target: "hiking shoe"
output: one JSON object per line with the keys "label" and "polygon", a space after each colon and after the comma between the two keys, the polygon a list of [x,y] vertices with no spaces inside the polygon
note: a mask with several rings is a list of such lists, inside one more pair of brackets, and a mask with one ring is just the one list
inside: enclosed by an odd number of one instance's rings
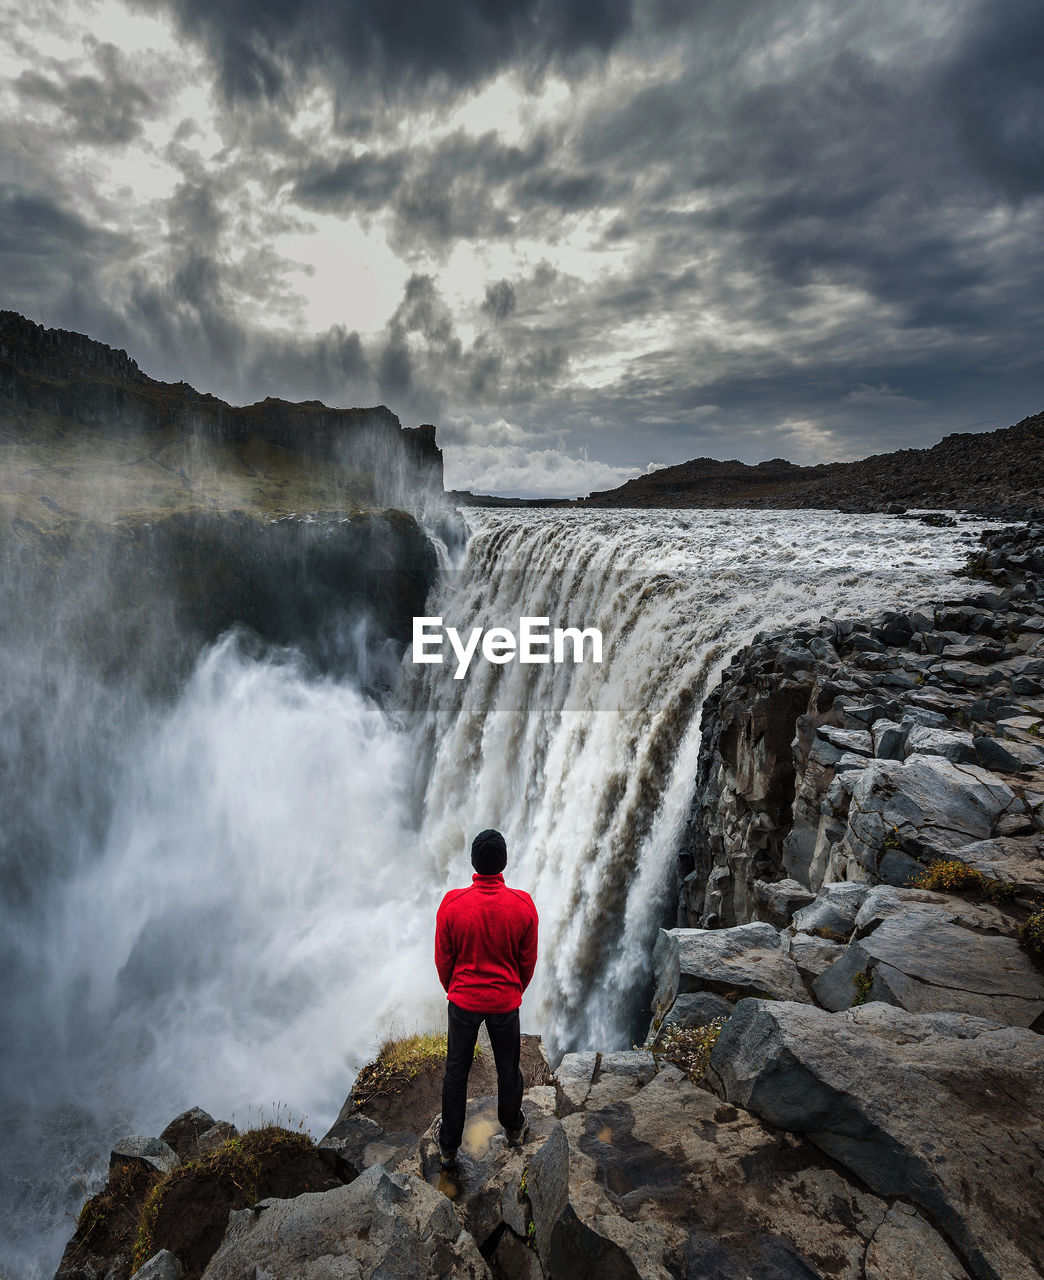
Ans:
{"label": "hiking shoe", "polygon": [[515,1147],[521,1146],[528,1131],[529,1125],[528,1117],[523,1113],[521,1119],[521,1123],[518,1128],[506,1130],[506,1137],[508,1145]]}
{"label": "hiking shoe", "polygon": [[441,1167],[445,1170],[455,1169],[458,1164],[458,1149],[449,1149],[443,1146],[441,1139],[441,1116],[435,1123],[434,1134],[438,1147]]}

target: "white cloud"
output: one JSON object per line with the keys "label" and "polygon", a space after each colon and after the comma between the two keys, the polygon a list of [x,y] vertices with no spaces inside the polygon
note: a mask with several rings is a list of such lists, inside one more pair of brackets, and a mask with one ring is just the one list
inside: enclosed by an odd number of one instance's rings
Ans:
{"label": "white cloud", "polygon": [[483,423],[468,415],[447,415],[438,424],[438,441],[441,446],[531,444],[539,434],[501,418]]}
{"label": "white cloud", "polygon": [[591,491],[613,488],[641,473],[641,468],[616,467],[582,456],[575,456],[559,448],[534,449],[518,444],[469,444],[448,446],[444,450],[446,489],[469,489],[473,492],[522,497],[568,497],[585,496]]}
{"label": "white cloud", "polygon": [[886,383],[875,385],[861,383],[842,398],[845,403],[874,408],[908,408],[914,406],[920,407],[924,402],[903,394]]}

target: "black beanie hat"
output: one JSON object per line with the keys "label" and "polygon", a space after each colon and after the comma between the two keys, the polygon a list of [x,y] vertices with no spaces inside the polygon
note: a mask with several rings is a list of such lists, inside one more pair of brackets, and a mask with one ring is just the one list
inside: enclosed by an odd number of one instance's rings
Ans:
{"label": "black beanie hat", "polygon": [[506,842],[502,834],[494,829],[486,829],[477,835],[472,843],[471,856],[472,865],[479,875],[493,875],[501,873],[506,866],[507,860]]}

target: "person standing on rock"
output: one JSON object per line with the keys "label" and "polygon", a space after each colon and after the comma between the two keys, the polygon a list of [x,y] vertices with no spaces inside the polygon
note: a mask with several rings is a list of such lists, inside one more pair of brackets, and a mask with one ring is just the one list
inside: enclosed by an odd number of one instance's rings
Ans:
{"label": "person standing on rock", "polygon": [[492,1048],[498,1080],[498,1118],[511,1144],[520,1145],[528,1123],[521,1108],[524,1086],[520,1065],[521,1044],[519,1010],[523,994],[532,977],[537,959],[538,917],[531,895],[505,885],[503,874],[507,861],[506,841],[499,831],[487,829],[474,838],[470,855],[474,871],[471,886],[446,893],[436,917],[435,961],[439,977],[448,997],[448,1040],[438,1141],[442,1166],[454,1166],[464,1130],[468,1078],[480,1025],[485,1021]]}

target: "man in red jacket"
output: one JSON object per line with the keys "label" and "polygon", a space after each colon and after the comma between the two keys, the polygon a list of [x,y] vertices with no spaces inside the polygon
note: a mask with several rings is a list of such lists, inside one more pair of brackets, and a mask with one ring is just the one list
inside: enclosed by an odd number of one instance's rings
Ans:
{"label": "man in red jacket", "polygon": [[499,831],[482,831],[473,841],[471,857],[475,873],[470,887],[447,892],[437,912],[434,962],[448,997],[448,1044],[438,1139],[442,1164],[447,1168],[455,1163],[464,1128],[468,1079],[480,1024],[486,1022],[496,1066],[498,1085],[498,1117],[511,1144],[520,1144],[528,1124],[521,1108],[524,1084],[520,1068],[520,1002],[534,972],[537,955],[538,916],[532,898],[525,892],[507,887],[502,874],[507,862],[506,842]]}

